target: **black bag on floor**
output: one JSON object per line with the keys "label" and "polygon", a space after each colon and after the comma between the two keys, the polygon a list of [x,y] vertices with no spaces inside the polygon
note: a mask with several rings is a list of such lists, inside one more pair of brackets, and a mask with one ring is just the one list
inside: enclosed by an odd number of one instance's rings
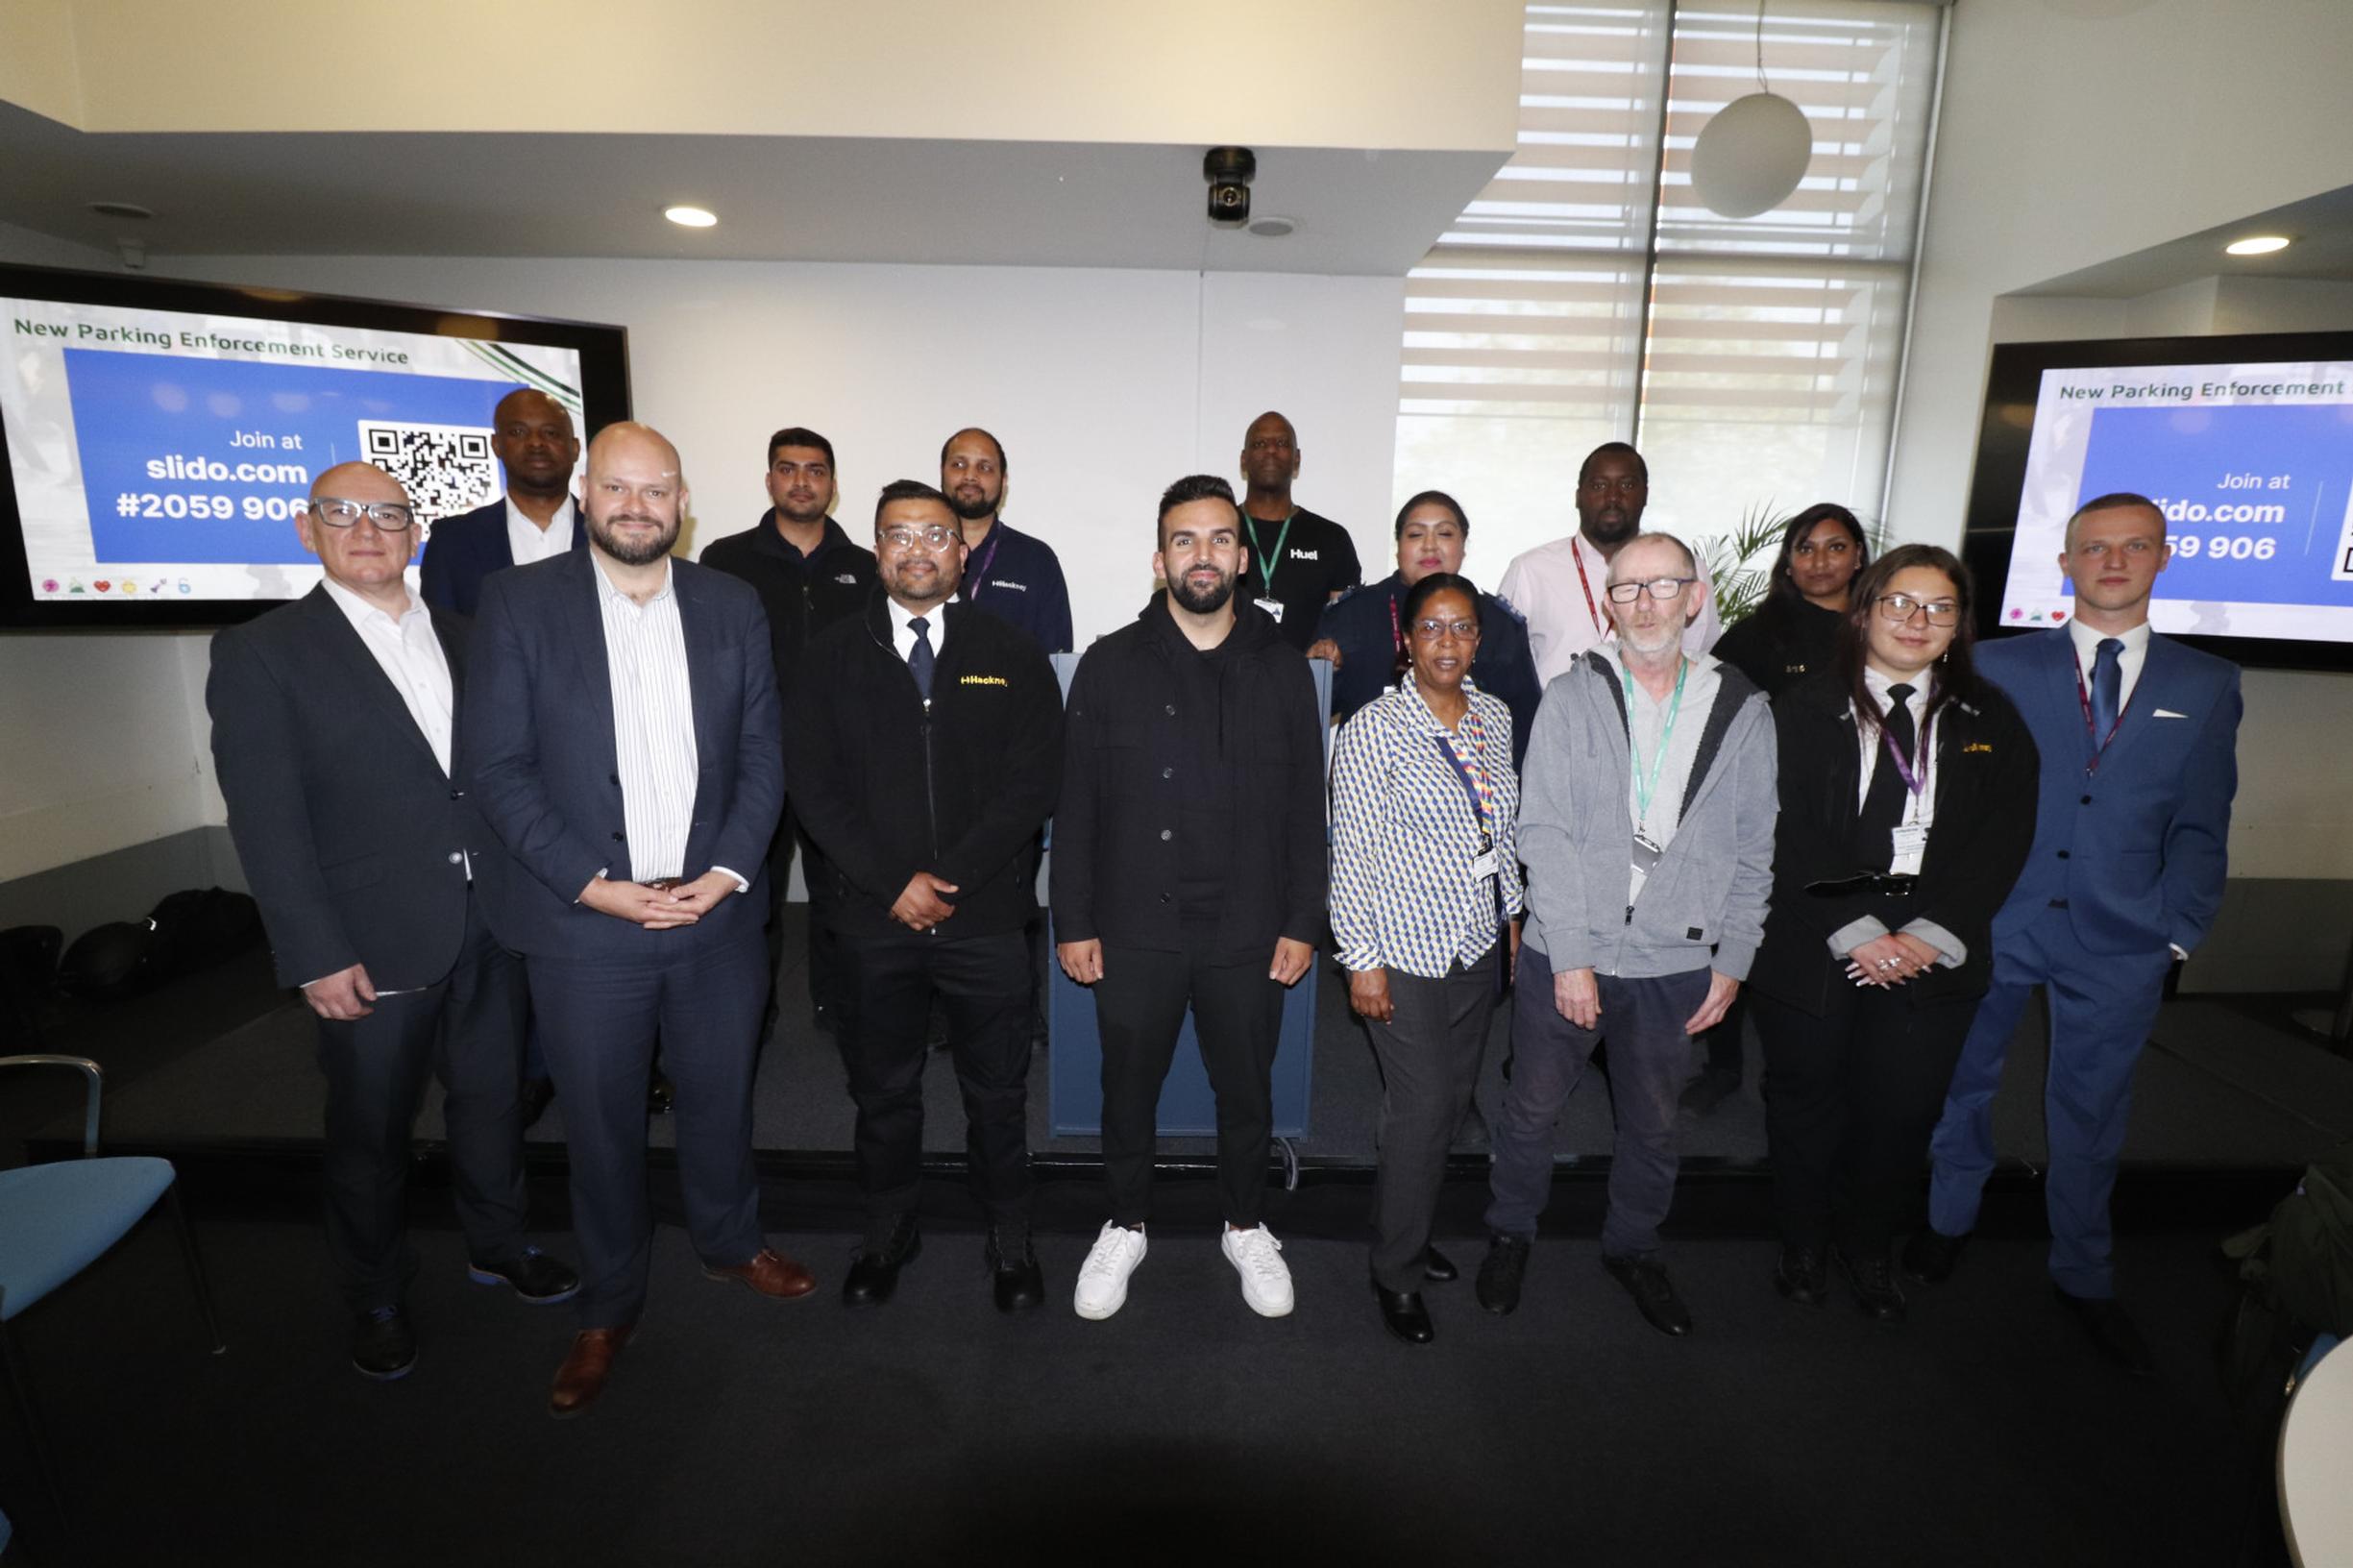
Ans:
{"label": "black bag on floor", "polygon": [[218,965],[262,941],[262,927],[256,902],[249,894],[215,888],[180,891],[164,896],[148,918],[154,933],[154,962],[159,979],[173,978]]}
{"label": "black bag on floor", "polygon": [[101,923],[83,933],[66,948],[58,968],[58,988],[80,999],[98,1001],[123,998],[149,989],[159,979],[155,963],[155,933],[147,921]]}
{"label": "black bag on floor", "polygon": [[0,1050],[33,1049],[38,1046],[37,1012],[55,989],[62,939],[61,929],[54,926],[31,925],[0,930]]}

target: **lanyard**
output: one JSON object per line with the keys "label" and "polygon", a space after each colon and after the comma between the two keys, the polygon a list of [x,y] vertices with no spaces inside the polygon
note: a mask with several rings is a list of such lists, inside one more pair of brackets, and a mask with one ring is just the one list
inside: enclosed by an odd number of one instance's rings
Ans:
{"label": "lanyard", "polygon": [[1277,536],[1273,557],[1268,557],[1260,551],[1257,520],[1244,512],[1243,516],[1254,557],[1258,562],[1262,586],[1267,597],[1273,597],[1272,584],[1274,573],[1281,561],[1284,549],[1293,522],[1298,514],[1298,509],[1294,506],[1285,520]]}
{"label": "lanyard", "polygon": [[1492,848],[1492,831],[1489,825],[1495,815],[1492,782],[1484,758],[1486,736],[1483,720],[1474,704],[1466,708],[1462,723],[1470,738],[1477,764],[1476,770],[1466,764],[1450,736],[1434,737],[1434,743],[1463,784],[1470,800],[1481,837],[1481,853]]}
{"label": "lanyard", "polygon": [[978,560],[970,563],[964,574],[965,595],[968,602],[977,602],[984,576],[993,561],[1001,539],[1002,525],[1000,521],[993,524],[986,549]]}
{"label": "lanyard", "polygon": [[1577,566],[1589,616],[1597,635],[1605,639],[1609,635],[1609,628],[1598,608],[1591,591],[1588,575],[1577,538],[1573,536],[1571,542],[1571,554]]}
{"label": "lanyard", "polygon": [[2104,751],[2120,729],[2129,701],[2120,701],[2117,717],[2105,738],[2096,735],[2092,708],[2079,659],[2074,659],[2071,649],[2071,662],[2073,669],[2086,732],[2093,750],[2087,761],[2087,774],[2096,774]]}
{"label": "lanyard", "polygon": [[1621,666],[1621,676],[1628,704],[1630,753],[1632,757],[1637,810],[1641,826],[1647,831],[1648,811],[1662,771],[1664,758],[1669,749],[1691,661],[1684,657],[1679,661],[1678,676],[1657,747],[1645,779],[1630,724],[1633,686],[1630,671]]}
{"label": "lanyard", "polygon": [[1934,759],[1931,733],[1934,721],[1932,717],[1921,726],[1912,757],[1906,758],[1883,722],[1878,727],[1883,750],[1912,797],[1913,804],[1910,816],[1917,820],[1932,772]]}

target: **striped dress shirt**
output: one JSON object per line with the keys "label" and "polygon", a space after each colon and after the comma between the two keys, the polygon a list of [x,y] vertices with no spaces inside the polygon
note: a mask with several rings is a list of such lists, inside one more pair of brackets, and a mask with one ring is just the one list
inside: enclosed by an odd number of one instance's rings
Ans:
{"label": "striped dress shirt", "polygon": [[[1458,733],[1448,731],[1430,711],[1409,675],[1354,715],[1338,731],[1333,772],[1333,850],[1331,916],[1340,960],[1351,971],[1391,968],[1425,978],[1442,978],[1457,961],[1468,966],[1494,945],[1502,918],[1522,914],[1523,894],[1516,842],[1519,786],[1511,759],[1512,719],[1507,705],[1464,682],[1472,706]],[[1499,864],[1495,879],[1470,874],[1482,833],[1464,780],[1440,747],[1451,748],[1475,773],[1483,769],[1493,797],[1487,820]],[[1473,746],[1474,729],[1483,731],[1483,747]]]}
{"label": "striped dress shirt", "polygon": [[613,586],[600,562],[594,574],[599,590],[613,708],[617,770],[624,796],[624,823],[633,881],[682,875],[699,777],[699,756],[688,666],[674,576],[666,560],[664,587],[642,606]]}

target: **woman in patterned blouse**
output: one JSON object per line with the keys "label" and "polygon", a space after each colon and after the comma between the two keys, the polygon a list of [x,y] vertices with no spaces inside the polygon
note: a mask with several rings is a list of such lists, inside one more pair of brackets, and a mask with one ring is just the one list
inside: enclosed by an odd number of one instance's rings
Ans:
{"label": "woman in patterned blouse", "polygon": [[1365,1021],[1384,1079],[1371,1280],[1388,1330],[1409,1343],[1428,1343],[1434,1330],[1419,1288],[1425,1279],[1452,1280],[1456,1270],[1429,1244],[1447,1147],[1472,1093],[1488,1023],[1516,949],[1522,896],[1515,830],[1519,787],[1511,757],[1511,711],[1467,680],[1480,638],[1477,590],[1458,574],[1434,573],[1417,581],[1400,606],[1409,668],[1403,679],[1351,718],[1338,732],[1334,766],[1334,838],[1331,910],[1339,957],[1350,972],[1350,1005]]}

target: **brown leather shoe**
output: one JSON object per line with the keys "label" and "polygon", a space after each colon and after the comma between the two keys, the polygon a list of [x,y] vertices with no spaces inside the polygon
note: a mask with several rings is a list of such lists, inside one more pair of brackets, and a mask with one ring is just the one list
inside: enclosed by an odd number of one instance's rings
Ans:
{"label": "brown leather shoe", "polygon": [[779,1299],[796,1299],[812,1293],[818,1286],[815,1277],[805,1266],[764,1246],[748,1263],[726,1267],[705,1267],[706,1277],[719,1281],[739,1280],[761,1294]]}
{"label": "brown leather shoe", "polygon": [[552,1418],[563,1419],[580,1415],[600,1396],[610,1378],[613,1362],[633,1333],[634,1325],[578,1331],[565,1360],[555,1374],[548,1408]]}

